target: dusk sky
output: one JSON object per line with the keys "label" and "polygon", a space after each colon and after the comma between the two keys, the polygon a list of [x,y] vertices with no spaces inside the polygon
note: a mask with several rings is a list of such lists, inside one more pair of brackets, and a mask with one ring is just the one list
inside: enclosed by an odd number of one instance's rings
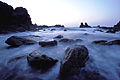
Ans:
{"label": "dusk sky", "polygon": [[15,8],[16,7],[21,7],[21,6],[27,9],[29,14],[30,14],[32,21],[33,24],[36,23],[39,25],[51,25],[60,24],[64,25],[68,27],[77,27],[79,26],[81,22],[86,22],[90,25],[92,26],[97,25],[108,26],[112,26],[116,24],[117,24],[118,21],[120,21],[120,0],[0,0],[7,3]]}

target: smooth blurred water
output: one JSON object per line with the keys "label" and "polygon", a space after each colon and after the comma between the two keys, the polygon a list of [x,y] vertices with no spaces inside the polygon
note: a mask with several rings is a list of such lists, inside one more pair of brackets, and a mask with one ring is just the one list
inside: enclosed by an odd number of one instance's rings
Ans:
{"label": "smooth blurred water", "polygon": [[[67,31],[63,31],[64,29],[59,28],[54,31],[50,31],[50,29],[46,29],[46,31],[34,32],[28,32],[16,33],[12,34],[0,35],[0,80],[19,80],[17,79],[24,80],[40,80],[38,79],[47,80],[59,80],[58,75],[59,77],[60,62],[62,59],[64,57],[66,48],[70,46],[71,45],[80,44],[84,45],[88,48],[89,52],[90,59],[94,60],[91,62],[87,62],[85,68],[87,70],[94,71],[96,68],[100,74],[109,80],[119,80],[120,78],[120,46],[118,45],[114,45],[108,46],[102,45],[92,44],[92,41],[99,40],[111,40],[120,39],[120,34],[118,33],[114,34],[110,33],[106,33],[97,31],[93,31],[96,29],[94,28],[88,28],[84,29],[76,28],[67,28],[66,27]],[[84,40],[82,42],[66,43],[62,43],[58,42],[58,44],[57,46],[47,47],[42,47],[37,43],[33,45],[25,45],[15,48],[10,48],[5,42],[10,36],[14,36],[12,35],[18,36],[37,35],[41,36],[43,40],[44,39],[52,39],[56,36],[59,35],[63,35],[65,39],[66,38],[75,39],[80,39]],[[39,51],[41,53],[51,57],[55,59],[58,59],[58,62],[52,67],[47,70],[37,70],[30,67],[28,63],[26,58],[28,54],[36,50]],[[60,40],[58,38],[57,41],[59,41]]]}

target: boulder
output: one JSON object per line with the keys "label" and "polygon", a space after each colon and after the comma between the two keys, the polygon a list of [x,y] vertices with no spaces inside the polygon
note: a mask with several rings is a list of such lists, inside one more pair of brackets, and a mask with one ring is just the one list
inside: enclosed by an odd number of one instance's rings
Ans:
{"label": "boulder", "polygon": [[40,68],[48,68],[53,65],[57,62],[59,61],[55,59],[54,59],[43,54],[39,53],[36,51],[35,51],[31,53],[27,56],[27,60],[29,64],[33,67]]}
{"label": "boulder", "polygon": [[9,38],[4,42],[7,43],[9,45],[11,45],[13,47],[17,47],[23,45],[29,45],[37,43],[36,42],[32,40],[26,39],[22,37],[17,36],[13,36]]}
{"label": "boulder", "polygon": [[49,39],[49,40],[40,41],[39,44],[40,45],[43,47],[48,46],[53,46],[57,45],[57,41],[53,39]]}
{"label": "boulder", "polygon": [[78,69],[84,66],[89,57],[89,53],[87,48],[83,45],[74,45],[69,47],[68,47],[65,52],[66,53],[64,57],[61,62],[60,69],[60,74],[63,76],[65,76],[72,73],[76,71],[76,69]]}
{"label": "boulder", "polygon": [[120,45],[120,40],[115,40],[109,41],[103,40],[99,40],[97,41],[93,41],[93,43],[103,45]]}
{"label": "boulder", "polygon": [[61,35],[59,35],[54,38],[63,38],[63,36]]}
{"label": "boulder", "polygon": [[64,31],[67,31],[67,29],[64,29]]}
{"label": "boulder", "polygon": [[120,45],[120,40],[115,40],[111,41],[109,41],[108,40],[107,45]]}
{"label": "boulder", "polygon": [[105,45],[107,41],[105,40],[97,40],[99,41],[94,41],[91,43],[98,44]]}

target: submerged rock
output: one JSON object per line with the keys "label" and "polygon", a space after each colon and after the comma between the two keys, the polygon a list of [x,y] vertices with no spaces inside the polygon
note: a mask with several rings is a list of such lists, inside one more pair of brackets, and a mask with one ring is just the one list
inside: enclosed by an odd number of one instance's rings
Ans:
{"label": "submerged rock", "polygon": [[59,35],[54,38],[63,38],[63,36],[61,35]]}
{"label": "submerged rock", "polygon": [[58,41],[60,42],[74,42],[74,40],[73,39],[69,39],[65,38],[60,40]]}
{"label": "submerged rock", "polygon": [[99,41],[94,41],[91,43],[98,44],[105,45],[107,41],[105,40],[97,40]]}
{"label": "submerged rock", "polygon": [[53,46],[57,45],[57,41],[53,39],[48,40],[40,41],[39,44],[40,45],[43,47],[48,46]]}
{"label": "submerged rock", "polygon": [[27,56],[27,60],[30,65],[37,68],[48,68],[53,65],[57,62],[59,61],[55,59],[54,59],[43,54],[39,53],[36,51],[31,53]]}
{"label": "submerged rock", "polygon": [[115,33],[117,31],[113,30],[110,30],[106,31],[106,33]]}
{"label": "submerged rock", "polygon": [[120,40],[115,40],[109,41],[103,40],[99,40],[97,41],[93,41],[93,43],[103,45],[120,45]]}
{"label": "submerged rock", "polygon": [[9,38],[4,42],[7,43],[9,45],[14,46],[12,47],[17,47],[23,45],[29,45],[37,43],[36,42],[32,40],[26,39],[22,37],[17,36],[13,36]]}
{"label": "submerged rock", "polygon": [[77,70],[76,69],[80,68],[84,66],[89,57],[89,55],[87,54],[89,54],[88,50],[85,46],[81,45],[74,45],[69,47],[68,47],[65,52],[66,53],[64,57],[61,62],[60,70],[60,74],[63,76],[65,76],[69,74],[73,73]]}
{"label": "submerged rock", "polygon": [[58,41],[61,42],[66,43],[75,42],[80,42],[84,40],[80,39],[72,39],[64,38]]}

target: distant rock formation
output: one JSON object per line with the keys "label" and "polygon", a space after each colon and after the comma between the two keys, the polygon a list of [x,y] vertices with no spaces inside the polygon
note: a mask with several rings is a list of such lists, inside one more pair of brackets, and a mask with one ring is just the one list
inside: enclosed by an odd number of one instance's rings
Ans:
{"label": "distant rock formation", "polygon": [[32,25],[31,19],[30,16],[25,8],[21,7],[16,7],[18,8],[12,9],[14,8],[6,3],[0,1],[0,33],[4,33],[15,32],[20,32],[28,30],[30,30],[30,28]]}
{"label": "distant rock formation", "polygon": [[85,26],[82,21],[80,27],[81,28],[91,28],[91,26],[89,26],[85,21]]}
{"label": "distant rock formation", "polygon": [[49,26],[45,25],[41,25],[37,27],[45,28],[49,28],[53,27],[58,28],[64,28],[64,25],[57,25]]}
{"label": "distant rock formation", "polygon": [[115,25],[114,25],[113,29],[116,31],[120,31],[120,21]]}

